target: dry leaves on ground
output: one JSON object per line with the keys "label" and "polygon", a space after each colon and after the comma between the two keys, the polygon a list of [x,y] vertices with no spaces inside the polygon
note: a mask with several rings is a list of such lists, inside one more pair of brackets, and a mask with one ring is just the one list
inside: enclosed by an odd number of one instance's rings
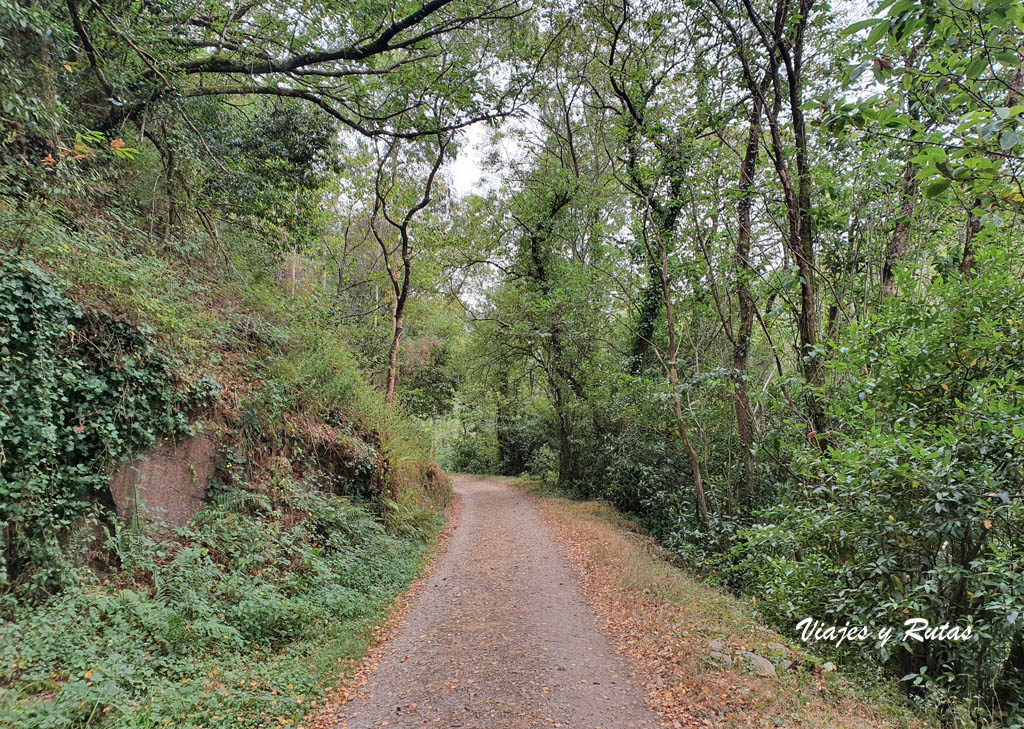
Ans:
{"label": "dry leaves on ground", "polygon": [[[537,496],[538,505],[563,544],[588,599],[621,653],[635,662],[648,694],[648,701],[667,727],[802,727],[826,729],[901,726],[904,712],[896,706],[879,708],[856,696],[856,691],[839,677],[814,671],[784,639],[761,625],[741,601],[709,586],[701,584],[665,561],[653,541],[632,531],[629,524],[606,505]],[[773,658],[778,677],[756,676],[744,651]]]}

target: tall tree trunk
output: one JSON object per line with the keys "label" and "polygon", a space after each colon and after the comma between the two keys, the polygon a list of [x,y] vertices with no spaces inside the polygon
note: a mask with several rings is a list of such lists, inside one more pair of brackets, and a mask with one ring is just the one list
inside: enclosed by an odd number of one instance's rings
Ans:
{"label": "tall tree trunk", "polygon": [[649,267],[648,276],[648,281],[641,296],[636,328],[630,353],[629,372],[634,375],[638,375],[643,371],[646,357],[651,348],[661,309],[661,294],[657,266],[652,263]]}
{"label": "tall tree trunk", "polygon": [[808,157],[808,147],[804,114],[802,108],[802,78],[800,71],[799,59],[802,52],[802,32],[794,49],[795,69],[789,80],[790,111],[792,115],[796,150],[796,159],[798,179],[798,215],[799,219],[798,262],[801,275],[801,294],[800,335],[804,376],[810,388],[807,395],[809,413],[814,430],[821,434],[826,428],[823,404],[813,389],[824,382],[824,361],[817,351],[819,341],[818,312],[818,292],[816,278],[812,209],[812,180]]}
{"label": "tall tree trunk", "polygon": [[[796,262],[800,278],[800,308],[798,316],[799,366],[806,383],[813,389],[822,382],[824,373],[821,360],[816,352],[818,343],[817,304],[817,290],[809,210],[803,207],[803,201],[809,197],[809,184],[801,184],[799,191],[794,189],[790,175],[783,156],[784,148],[777,125],[773,123],[772,135],[776,170],[783,188],[789,226],[786,245]],[[808,413],[815,431],[820,432],[824,430],[824,411],[818,398],[812,391],[808,391],[806,398]]]}
{"label": "tall tree trunk", "polygon": [[762,93],[753,99],[749,122],[747,142],[740,168],[739,187],[740,196],[737,206],[737,234],[733,259],[735,270],[735,290],[739,307],[738,327],[733,342],[733,400],[739,440],[742,471],[741,500],[748,504],[753,502],[755,487],[755,464],[753,454],[753,414],[750,405],[747,386],[748,360],[755,306],[750,284],[752,269],[749,257],[752,231],[751,214],[754,178],[756,170],[761,133]]}
{"label": "tall tree trunk", "polygon": [[[812,209],[812,178],[809,161],[807,134],[802,97],[802,59],[804,36],[814,0],[800,0],[791,37],[785,37],[786,24],[780,21],[788,15],[787,0],[778,0],[774,29],[767,29],[750,4],[746,5],[748,15],[755,24],[774,62],[770,72],[775,99],[772,106],[766,107],[770,122],[773,162],[783,190],[788,222],[787,246],[796,263],[800,276],[800,308],[798,316],[799,366],[808,387],[805,398],[808,415],[815,433],[820,433],[826,429],[824,408],[815,390],[824,382],[824,363],[817,351],[819,342],[818,303]],[[785,95],[791,122],[795,152],[795,183],[787,159],[787,151],[779,126],[779,115],[783,101],[782,78],[779,73],[785,71]]]}
{"label": "tall tree trunk", "polygon": [[[904,165],[899,218],[886,249],[881,278],[881,292],[883,297],[891,297],[895,292],[894,273],[896,265],[903,259],[907,251],[910,235],[912,218],[915,210],[918,191],[917,175],[918,165],[908,160]],[[913,157],[913,148],[909,154]]]}
{"label": "tall tree trunk", "polygon": [[710,522],[699,458],[690,438],[688,427],[683,410],[677,367],[674,360],[668,365],[668,373],[673,395],[673,412],[678,432],[688,458],[694,484],[695,498],[698,517],[705,529],[710,529]]}
{"label": "tall tree trunk", "polygon": [[[964,240],[963,253],[959,269],[962,276],[966,279],[970,279],[973,275],[976,260],[975,256],[976,240],[982,228],[982,222],[980,217],[974,213],[972,208],[968,213],[964,231]],[[980,200],[975,200],[975,206],[980,205]]]}
{"label": "tall tree trunk", "polygon": [[[547,328],[546,345],[542,345],[546,355],[543,366],[551,393],[552,404],[555,410],[558,434],[559,484],[567,484],[576,478],[578,461],[571,438],[573,424],[570,402],[573,396],[582,397],[583,393],[574,374],[566,364],[562,338],[562,327],[561,314],[556,311]],[[541,299],[551,302],[553,284],[556,278],[550,269],[551,255],[549,250],[556,220],[573,199],[573,193],[567,190],[559,190],[550,200],[540,216],[534,228],[528,230],[529,277],[536,286]]]}
{"label": "tall tree trunk", "polygon": [[[678,354],[680,345],[675,329],[675,321],[668,262],[668,251],[662,231],[652,224],[658,243],[659,265],[659,273],[668,334],[668,356],[664,364],[672,395],[672,410],[678,432],[689,462],[693,481],[697,515],[702,526],[706,529],[710,529],[710,522],[704,487],[702,472],[698,455],[689,436],[689,427],[685,417],[678,373]],[[652,221],[648,207],[648,218]]]}
{"label": "tall tree trunk", "polygon": [[389,361],[385,402],[390,405],[394,402],[398,379],[399,359],[399,346],[404,327],[404,310],[410,290],[412,265],[410,241],[407,226],[400,228],[402,275],[400,282],[396,276],[392,275],[394,299],[392,308],[393,336],[389,351]]}
{"label": "tall tree trunk", "polygon": [[577,479],[577,462],[575,450],[572,443],[572,432],[573,426],[572,417],[568,410],[565,394],[561,389],[556,387],[554,391],[554,404],[556,412],[559,450],[558,460],[559,472],[558,478],[560,486],[567,486]]}
{"label": "tall tree trunk", "polygon": [[[886,249],[881,278],[881,293],[883,297],[891,297],[895,292],[894,273],[896,267],[906,254],[910,237],[913,215],[915,211],[918,192],[917,174],[920,166],[910,160],[918,153],[918,145],[911,144],[907,150],[905,163],[902,176],[901,200],[899,208],[899,217]],[[920,114],[912,96],[908,95],[906,101],[907,114],[915,121],[919,120]],[[916,48],[903,59],[908,67],[914,62],[917,54]]]}
{"label": "tall tree trunk", "polygon": [[[370,229],[381,250],[383,263],[392,287],[392,340],[389,349],[388,368],[386,380],[385,402],[390,405],[395,399],[399,373],[399,347],[403,330],[404,310],[410,292],[413,252],[409,228],[414,217],[431,202],[431,194],[433,183],[442,164],[449,140],[438,134],[437,141],[438,149],[425,183],[422,197],[400,218],[392,217],[388,209],[388,195],[384,185],[385,169],[391,155],[395,151],[397,142],[392,141],[386,152],[378,161],[376,172],[375,189],[376,198],[374,211],[369,223]],[[386,241],[377,228],[378,215],[383,215],[384,219],[397,231],[399,238],[398,247],[394,248]],[[392,258],[398,253],[398,261]]]}
{"label": "tall tree trunk", "polygon": [[388,370],[387,379],[385,402],[391,405],[394,401],[398,377],[398,357],[400,341],[403,330],[403,318],[401,314],[394,314],[393,319],[393,334],[391,344],[389,348]]}

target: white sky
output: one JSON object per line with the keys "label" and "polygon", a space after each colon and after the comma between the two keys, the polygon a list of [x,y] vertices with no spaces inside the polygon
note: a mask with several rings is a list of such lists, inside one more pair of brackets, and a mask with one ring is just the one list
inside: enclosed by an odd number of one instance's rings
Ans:
{"label": "white sky", "polygon": [[463,130],[457,158],[447,166],[446,171],[452,190],[460,198],[472,193],[483,194],[500,186],[502,176],[506,175],[512,164],[523,159],[528,151],[519,134],[523,128],[531,128],[536,125],[530,120],[509,118],[502,121],[500,129],[495,130],[483,123],[477,123]]}
{"label": "white sky", "polygon": [[452,188],[459,198],[483,188],[487,188],[494,185],[496,181],[490,175],[486,175],[483,166],[483,161],[487,154],[488,140],[488,131],[485,125],[479,123],[469,127],[464,133],[464,138],[461,143],[457,158],[449,166],[448,172]]}

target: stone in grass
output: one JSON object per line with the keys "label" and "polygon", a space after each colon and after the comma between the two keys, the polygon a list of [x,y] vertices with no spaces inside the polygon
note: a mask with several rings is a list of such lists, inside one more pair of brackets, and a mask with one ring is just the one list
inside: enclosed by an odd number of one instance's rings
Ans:
{"label": "stone in grass", "polygon": [[777,674],[774,664],[767,659],[759,655],[749,651],[742,651],[741,654],[749,660],[753,671],[758,675],[766,677],[773,677]]}
{"label": "stone in grass", "polygon": [[710,651],[710,656],[715,660],[727,666],[731,666],[733,662],[732,657],[726,654],[715,650]]}

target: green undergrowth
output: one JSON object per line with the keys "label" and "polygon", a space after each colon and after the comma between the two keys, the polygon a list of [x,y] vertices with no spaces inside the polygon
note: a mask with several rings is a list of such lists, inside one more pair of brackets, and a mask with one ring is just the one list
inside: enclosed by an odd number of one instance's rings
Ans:
{"label": "green undergrowth", "polygon": [[[66,200],[25,214],[0,201],[0,393],[5,394],[0,443],[0,725],[25,729],[53,727],[263,727],[296,723],[365,649],[370,635],[398,594],[417,575],[442,523],[451,484],[429,457],[429,436],[400,411],[387,405],[353,348],[329,294],[306,280],[291,286],[282,274],[289,244],[269,241],[243,221],[223,221],[216,238],[186,224],[157,235],[151,213],[134,201],[130,182],[77,206]],[[110,472],[160,439],[184,437],[199,429],[217,441],[217,474],[206,490],[210,503],[185,528],[171,529],[116,519],[107,483]]]}
{"label": "green undergrowth", "polygon": [[383,397],[366,381],[346,343],[346,330],[334,320],[329,297],[315,288],[300,287],[292,293],[281,277],[284,267],[281,254],[270,255],[258,242],[247,239],[245,230],[233,230],[222,239],[220,249],[193,254],[178,245],[149,241],[139,230],[118,228],[110,231],[100,225],[78,233],[45,218],[36,221],[24,252],[70,288],[75,300],[111,311],[116,316],[143,322],[157,333],[165,347],[176,354],[190,371],[211,373],[220,377],[259,378],[260,388],[249,387],[248,396],[268,422],[282,412],[301,405],[318,415],[347,406],[370,425],[394,425],[402,419],[384,406]]}
{"label": "green undergrowth", "polygon": [[15,609],[12,620],[0,623],[0,724],[28,729],[67,727],[248,727],[279,726],[297,722],[366,648],[371,627],[379,622],[398,592],[416,576],[442,521],[437,511],[388,526],[345,498],[325,493],[313,483],[280,479],[263,492],[229,490],[171,538],[124,529],[111,534],[107,545],[121,566],[111,573],[80,570],[81,587],[63,592],[42,605]]}
{"label": "green undergrowth", "polygon": [[[55,315],[40,308],[40,298],[30,291],[10,307],[31,310],[36,320],[24,339],[50,359],[31,359],[41,381],[54,378],[53,345],[38,335],[50,331],[64,361],[80,355],[66,352],[68,341],[80,342],[79,349],[123,350],[128,345],[122,332],[141,340],[150,364],[171,384],[161,396],[172,405],[175,428],[157,427],[159,422],[126,409],[154,390],[153,377],[124,384],[125,376],[106,390],[103,403],[72,397],[55,418],[39,412],[36,394],[24,406],[33,413],[26,423],[37,422],[35,450],[55,450],[51,441],[102,441],[103,448],[93,448],[88,478],[101,481],[107,471],[158,436],[185,434],[180,422],[190,408],[176,402],[192,391],[219,392],[210,413],[235,436],[221,448],[248,479],[259,479],[270,455],[282,455],[299,464],[312,464],[331,477],[330,490],[373,502],[377,515],[385,516],[404,489],[424,494],[427,501],[444,504],[446,486],[429,460],[429,437],[423,429],[383,400],[350,347],[347,329],[337,321],[331,296],[314,285],[289,286],[282,278],[283,257],[242,228],[226,227],[217,243],[192,244],[187,237],[155,239],[141,227],[146,218],[87,218],[72,229],[56,214],[38,213],[30,225],[19,228],[18,253],[1,230],[17,217],[0,207],[0,262],[32,272],[37,289],[43,287],[55,302]],[[70,335],[69,313],[84,310],[108,323],[99,347]],[[118,363],[104,360],[89,368],[82,380],[109,379]],[[0,385],[25,378],[0,371]],[[0,457],[0,466],[10,468],[14,461]],[[27,453],[24,442],[8,447]],[[24,293],[12,290],[11,300]]]}
{"label": "green undergrowth", "polygon": [[[899,691],[896,682],[879,670],[860,666],[839,666],[797,640],[785,637],[761,617],[754,602],[713,581],[714,575],[696,573],[683,560],[659,544],[637,516],[624,513],[611,504],[574,495],[537,477],[527,476],[504,481],[552,506],[557,517],[573,525],[590,545],[598,562],[614,572],[617,586],[628,592],[642,593],[647,599],[680,607],[677,627],[683,635],[700,635],[696,642],[679,643],[668,650],[698,651],[701,664],[716,672],[724,668],[708,654],[710,641],[717,640],[729,646],[740,646],[774,660],[779,670],[773,689],[794,707],[796,726],[820,726],[821,716],[799,715],[817,702],[811,698],[821,695],[835,708],[851,710],[837,726],[864,726],[861,720],[852,721],[855,715],[879,721],[871,726],[928,727],[940,725],[933,713],[920,706],[912,706]],[[793,670],[782,670],[779,662],[787,658],[798,666]],[[764,726],[780,725],[775,717],[764,719]],[[746,666],[738,662],[733,670],[746,673]],[[777,646],[788,645],[786,656]]]}
{"label": "green undergrowth", "polygon": [[[386,406],[382,393],[369,382],[348,342],[350,333],[336,315],[336,301],[314,281],[301,281],[293,288],[286,280],[286,255],[243,228],[227,227],[216,244],[182,237],[167,240],[155,239],[143,227],[146,217],[79,219],[77,231],[56,215],[38,214],[27,228],[19,229],[22,254],[42,266],[67,288],[76,302],[152,328],[164,349],[180,360],[182,374],[195,379],[207,374],[233,389],[246,416],[258,419],[265,436],[283,436],[282,415],[291,412],[337,419],[341,411],[361,429],[385,434],[383,446],[400,459],[419,460],[427,449],[428,437],[393,408]],[[0,224],[13,227],[19,218],[0,208]]]}

